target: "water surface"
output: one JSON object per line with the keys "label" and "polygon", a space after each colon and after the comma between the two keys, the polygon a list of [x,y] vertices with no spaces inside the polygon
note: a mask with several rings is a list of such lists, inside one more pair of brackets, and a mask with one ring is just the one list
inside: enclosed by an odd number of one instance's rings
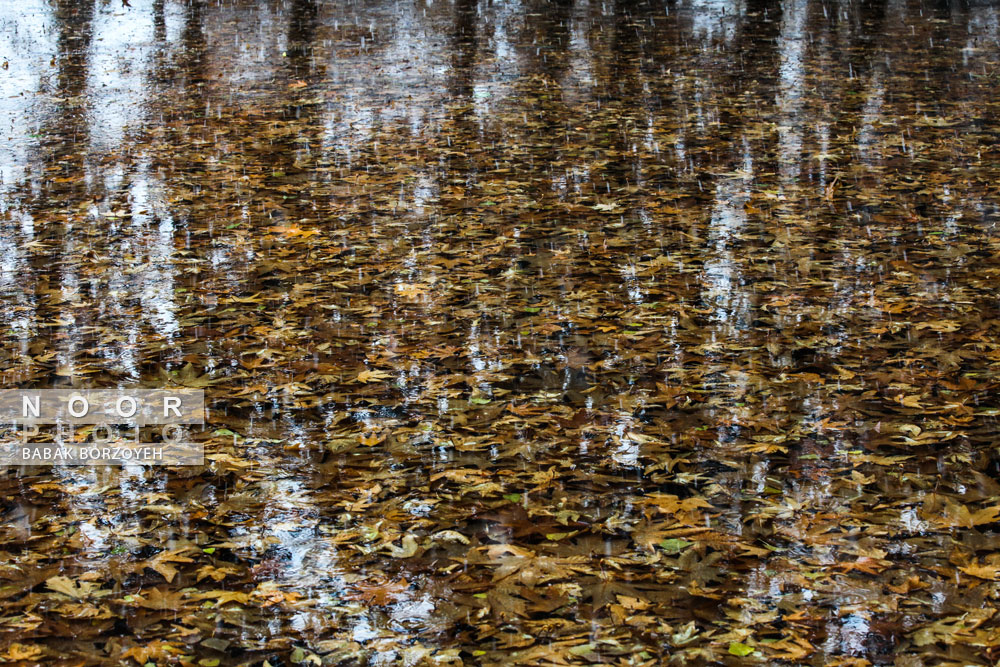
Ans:
{"label": "water surface", "polygon": [[997,448],[1000,125],[1000,9],[959,3],[786,0],[419,2],[0,0],[0,376],[5,387],[126,387],[170,382],[207,390],[206,468],[29,468],[4,473],[0,558],[2,659],[29,664],[586,664],[992,664],[1000,657]]}

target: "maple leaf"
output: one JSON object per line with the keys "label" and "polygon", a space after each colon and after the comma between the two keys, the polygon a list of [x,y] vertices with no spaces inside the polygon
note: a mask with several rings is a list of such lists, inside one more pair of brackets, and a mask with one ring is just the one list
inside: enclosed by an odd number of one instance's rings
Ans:
{"label": "maple leaf", "polygon": [[792,638],[785,638],[773,643],[763,644],[759,644],[756,648],[763,648],[774,653],[774,657],[783,660],[798,662],[814,654],[816,649],[810,642],[801,637],[794,637]]}
{"label": "maple leaf", "polygon": [[89,603],[83,602],[81,603],[67,603],[59,605],[54,609],[61,615],[73,618],[89,618],[93,619],[102,618],[110,618],[112,614],[109,609],[103,606],[97,606]]}
{"label": "maple leaf", "polygon": [[409,583],[404,578],[396,581],[389,581],[377,584],[371,583],[361,583],[355,584],[356,593],[346,596],[350,599],[358,599],[375,606],[385,606],[399,599],[409,587]]}
{"label": "maple leaf", "polygon": [[493,614],[499,618],[504,619],[511,620],[527,616],[527,602],[523,599],[512,594],[514,587],[507,585],[500,585],[489,590],[486,594],[486,600]]}
{"label": "maple leaf", "polygon": [[659,512],[670,516],[685,525],[692,527],[704,525],[705,516],[701,509],[713,507],[704,498],[694,497],[682,499],[674,495],[655,493],[647,496],[641,500],[642,504],[655,506]]}
{"label": "maple leaf", "polygon": [[99,583],[84,581],[75,581],[65,576],[55,576],[46,580],[47,587],[52,590],[69,596],[74,598],[81,599],[88,597],[99,587]]}
{"label": "maple leaf", "polygon": [[229,603],[233,602],[244,605],[249,601],[249,594],[237,591],[216,590],[193,594],[192,598],[198,600],[215,600],[217,608]]}
{"label": "maple leaf", "polygon": [[970,610],[960,617],[953,617],[937,620],[916,631],[913,635],[913,641],[916,646],[924,646],[936,643],[950,645],[967,642],[974,630],[995,614],[995,610],[988,608]]}
{"label": "maple leaf", "polygon": [[589,557],[580,556],[561,558],[533,555],[528,556],[520,555],[514,555],[500,558],[492,561],[499,566],[494,573],[492,581],[496,582],[516,574],[519,581],[527,586],[531,586],[569,577],[575,572],[588,570]]}
{"label": "maple leaf", "polygon": [[591,579],[592,583],[584,584],[583,588],[584,594],[584,599],[590,599],[593,609],[597,610],[609,605],[617,603],[620,597],[644,601],[644,596],[636,588],[626,583],[602,577],[595,581]]}
{"label": "maple leaf", "polygon": [[227,566],[217,567],[209,565],[203,565],[198,570],[196,574],[196,580],[201,581],[205,579],[210,579],[216,582],[224,580],[228,576],[232,576],[240,574],[240,570],[235,567]]}
{"label": "maple leaf", "polygon": [[433,474],[429,477],[429,481],[433,482],[443,478],[453,481],[460,484],[471,484],[486,481],[492,477],[492,472],[477,469],[457,468],[452,468]]}
{"label": "maple leaf", "polygon": [[314,229],[310,230],[305,230],[296,225],[289,225],[287,226],[275,226],[270,228],[272,232],[286,238],[310,238],[308,237],[319,235],[319,231]]}
{"label": "maple leaf", "polygon": [[863,556],[854,561],[843,562],[836,564],[830,567],[845,573],[853,571],[858,571],[874,575],[879,573],[884,570],[889,566],[889,562],[865,556]]}
{"label": "maple leaf", "polygon": [[919,395],[898,395],[895,400],[903,406],[908,407],[916,408],[920,409],[924,407],[918,400],[922,397]]}
{"label": "maple leaf", "polygon": [[[932,515],[927,518],[940,527],[969,527],[1000,522],[1000,505],[981,509],[971,513],[966,505],[960,504],[949,498],[945,504],[943,516]],[[924,513],[929,514],[925,506]]]}
{"label": "maple leaf", "polygon": [[158,661],[169,661],[183,653],[183,646],[179,644],[160,640],[155,640],[150,642],[132,647],[122,653],[122,658],[131,658],[141,665]]}
{"label": "maple leaf", "polygon": [[388,378],[392,376],[388,373],[381,370],[376,369],[374,370],[366,370],[359,373],[357,377],[357,380],[362,383],[367,383]]}
{"label": "maple leaf", "polygon": [[1000,522],[1000,505],[991,507],[985,508],[977,511],[971,515],[971,521],[973,526]]}
{"label": "maple leaf", "polygon": [[36,645],[29,645],[17,643],[12,643],[0,657],[5,661],[14,662],[38,660],[43,654],[43,647]]}
{"label": "maple leaf", "polygon": [[122,601],[127,604],[130,603],[143,608],[154,610],[180,610],[189,604],[183,592],[179,592],[171,591],[165,588],[151,588],[143,591],[141,595],[126,596]]}
{"label": "maple leaf", "polygon": [[400,283],[395,285],[395,292],[401,296],[411,299],[425,295],[430,287],[429,285],[422,284]]}
{"label": "maple leaf", "polygon": [[672,514],[683,512],[691,512],[695,511],[699,508],[712,508],[711,504],[703,498],[693,497],[682,499],[674,495],[654,493],[645,497],[642,501],[646,504],[656,505],[661,511]]}
{"label": "maple leaf", "polygon": [[162,575],[168,583],[172,582],[178,571],[171,563],[192,563],[192,559],[182,555],[182,554],[191,550],[190,546],[184,548],[168,552],[162,552],[147,562],[146,566],[149,567]]}
{"label": "maple leaf", "polygon": [[205,388],[222,381],[222,378],[213,379],[207,374],[199,374],[194,364],[189,362],[178,371],[173,371],[169,372],[161,369],[160,374],[164,381],[170,384],[199,389]]}
{"label": "maple leaf", "polygon": [[981,565],[977,563],[972,564],[958,568],[961,572],[978,578],[991,581],[997,579],[1000,572],[1000,567],[987,565]]}

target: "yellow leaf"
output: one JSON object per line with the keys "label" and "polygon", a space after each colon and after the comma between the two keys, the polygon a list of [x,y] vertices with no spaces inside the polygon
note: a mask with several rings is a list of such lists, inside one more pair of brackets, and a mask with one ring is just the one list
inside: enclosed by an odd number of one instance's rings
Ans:
{"label": "yellow leaf", "polygon": [[964,573],[985,580],[996,580],[1000,567],[995,567],[974,563],[964,567],[957,568]]}
{"label": "yellow leaf", "polygon": [[391,553],[394,558],[409,558],[415,555],[419,548],[415,538],[413,535],[405,535],[402,540],[402,547],[400,548],[390,544]]}
{"label": "yellow leaf", "polygon": [[246,604],[249,600],[249,594],[236,591],[230,591],[218,590],[216,591],[210,591],[193,595],[192,597],[196,599],[212,599],[216,600],[216,605],[221,606],[230,602],[235,602],[238,604]]}
{"label": "yellow leaf", "polygon": [[977,511],[971,515],[972,524],[973,526],[992,523],[1000,521],[1000,505],[982,509]]}
{"label": "yellow leaf", "polygon": [[159,554],[150,561],[147,566],[158,572],[165,578],[168,583],[172,582],[178,571],[176,568],[169,564],[170,562],[185,563],[192,563],[193,559],[180,555],[190,549],[185,548],[169,552],[163,552]]}
{"label": "yellow leaf", "polygon": [[395,284],[395,291],[401,296],[408,298],[414,298],[425,295],[430,285],[403,283]]}
{"label": "yellow leaf", "polygon": [[366,383],[390,377],[390,374],[381,370],[365,370],[358,374],[357,379],[359,382]]}
{"label": "yellow leaf", "polygon": [[139,646],[135,646],[126,651],[122,654],[122,658],[131,658],[141,665],[144,665],[152,661],[167,661],[174,657],[182,652],[180,646],[159,640],[156,640]]}
{"label": "yellow leaf", "polygon": [[6,661],[16,662],[19,661],[33,661],[38,659],[42,654],[42,647],[37,645],[27,645],[16,643],[12,643],[2,657]]}
{"label": "yellow leaf", "polygon": [[316,230],[303,230],[302,228],[295,225],[290,225],[288,226],[276,226],[271,228],[271,231],[287,238],[301,237],[306,238],[320,234],[320,232]]}
{"label": "yellow leaf", "polygon": [[923,322],[916,325],[915,329],[930,329],[936,332],[952,332],[957,331],[961,328],[961,324],[954,320],[934,320],[936,321]]}
{"label": "yellow leaf", "polygon": [[92,582],[76,582],[65,576],[55,576],[46,581],[47,587],[52,590],[69,596],[74,598],[81,599],[89,596],[94,590],[98,588],[99,584]]}

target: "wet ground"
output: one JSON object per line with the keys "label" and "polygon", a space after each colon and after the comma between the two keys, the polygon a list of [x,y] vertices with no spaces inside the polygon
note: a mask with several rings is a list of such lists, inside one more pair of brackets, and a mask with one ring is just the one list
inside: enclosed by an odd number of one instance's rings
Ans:
{"label": "wet ground", "polygon": [[0,0],[0,374],[4,387],[95,387],[175,384],[206,389],[210,411],[204,468],[9,468],[0,479],[0,659],[10,664],[334,665],[799,664],[988,665],[1000,658],[1000,453],[998,446],[1000,231],[1000,9],[989,5],[801,0],[426,2],[243,2]]}

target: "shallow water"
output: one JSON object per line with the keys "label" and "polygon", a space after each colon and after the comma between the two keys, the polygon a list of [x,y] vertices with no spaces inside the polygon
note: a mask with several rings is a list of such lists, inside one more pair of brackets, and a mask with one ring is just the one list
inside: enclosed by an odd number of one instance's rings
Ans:
{"label": "shallow water", "polygon": [[207,390],[206,468],[22,468],[4,474],[0,535],[1,659],[28,664],[529,664],[993,664],[1000,656],[997,426],[1000,132],[1000,9],[954,3],[709,0],[693,2],[232,2],[0,0],[0,374],[4,387],[130,387],[173,382]]}

